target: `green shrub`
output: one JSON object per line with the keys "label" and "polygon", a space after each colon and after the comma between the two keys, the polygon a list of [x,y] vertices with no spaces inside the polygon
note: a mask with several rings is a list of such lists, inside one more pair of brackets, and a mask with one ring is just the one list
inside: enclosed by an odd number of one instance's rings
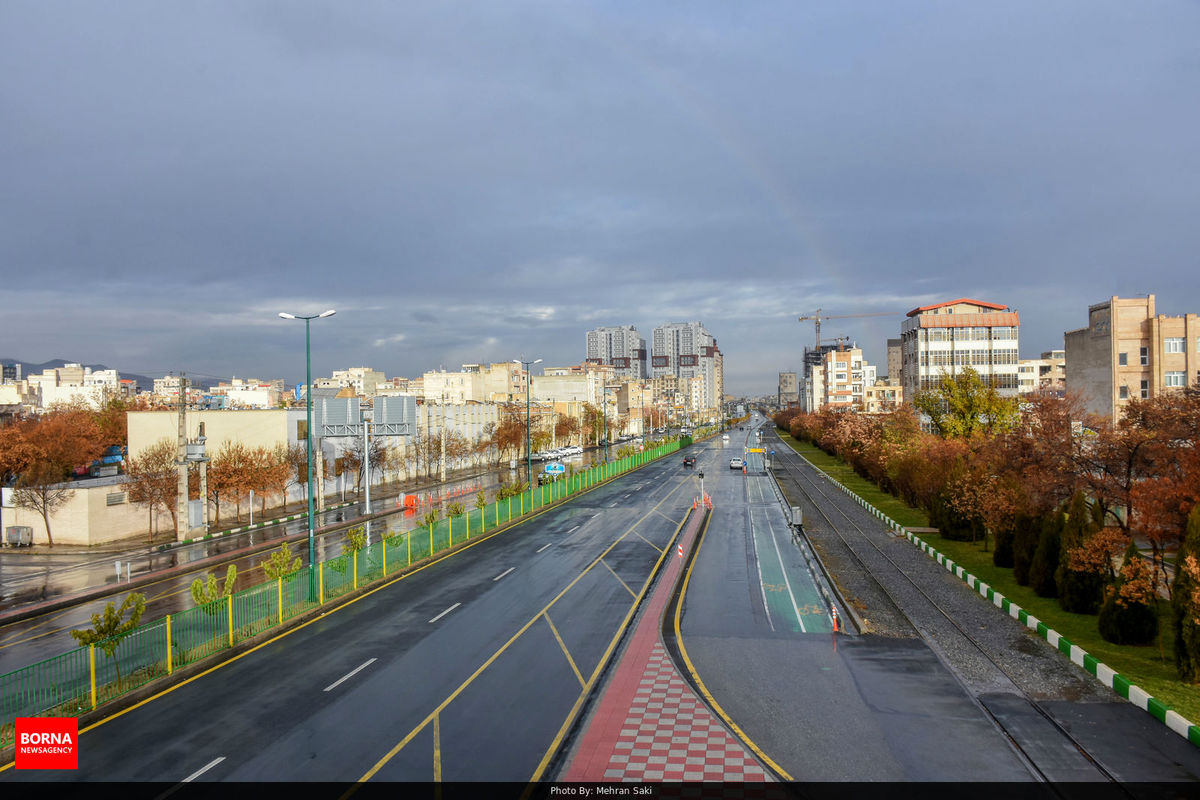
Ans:
{"label": "green shrub", "polygon": [[1011,528],[1006,527],[994,531],[994,550],[992,555],[993,563],[996,567],[1012,568],[1014,555],[1014,534]]}
{"label": "green shrub", "polygon": [[1108,587],[1105,600],[1099,612],[1098,626],[1100,634],[1106,641],[1124,645],[1139,645],[1153,642],[1158,632],[1158,621],[1152,583],[1149,579],[1149,569],[1141,558],[1132,540],[1126,550],[1121,576],[1115,584]]}
{"label": "green shrub", "polygon": [[1176,564],[1176,574],[1172,589],[1172,624],[1174,632],[1176,666],[1180,679],[1194,683],[1200,680],[1200,505],[1196,505],[1189,514],[1184,542],[1180,548]]}
{"label": "green shrub", "polygon": [[1030,582],[1030,569],[1040,536],[1041,528],[1040,519],[1036,516],[1019,514],[1014,523],[1013,548],[1013,576],[1019,585],[1027,586]]}
{"label": "green shrub", "polygon": [[1059,563],[1061,551],[1061,538],[1065,520],[1064,515],[1060,512],[1051,512],[1044,517],[1038,544],[1031,562],[1029,578],[1030,585],[1040,597],[1052,598],[1058,596],[1058,589],[1055,578]]}

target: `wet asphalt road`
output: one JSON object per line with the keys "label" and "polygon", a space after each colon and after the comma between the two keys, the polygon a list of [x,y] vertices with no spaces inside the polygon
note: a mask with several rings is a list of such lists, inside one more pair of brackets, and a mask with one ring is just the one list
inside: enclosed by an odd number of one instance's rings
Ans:
{"label": "wet asphalt road", "polygon": [[[1200,751],[1147,714],[1124,701],[904,540],[899,539],[840,491],[821,489],[826,483],[804,464],[798,464],[779,472],[790,502],[805,506],[805,530],[848,600],[872,623],[870,635],[840,636],[835,653],[831,641],[813,637],[799,644],[754,630],[753,597],[727,595],[703,600],[747,607],[744,621],[715,626],[685,615],[684,639],[691,651],[694,631],[697,666],[720,701],[726,696],[731,712],[798,780],[1047,780],[1063,782],[1200,780]],[[711,593],[731,584],[702,550],[696,567],[710,578],[694,582]],[[785,446],[770,432],[763,439],[783,456]],[[961,628],[950,623],[940,610],[947,610]],[[762,659],[745,658],[761,649]]]}
{"label": "wet asphalt road", "polygon": [[353,781],[370,775],[379,780],[528,780],[554,746],[556,737],[677,528],[694,494],[692,476],[671,456],[471,546],[314,621],[164,695],[80,735],[80,769],[73,773],[2,773],[0,780],[178,781],[211,764],[198,780]]}
{"label": "wet asphalt road", "polygon": [[[237,567],[239,591],[262,581],[261,566],[273,550],[237,555],[254,545],[302,534],[308,529],[306,518],[236,534],[229,534],[160,552],[156,547],[98,557],[94,554],[59,555],[0,551],[0,614],[28,608],[33,604],[99,586],[111,586],[114,594],[7,623],[0,620],[0,675],[77,648],[69,630],[89,626],[92,614],[101,613],[109,601],[119,604],[130,590],[143,593],[148,601],[142,620],[149,621],[193,607],[189,586],[195,578],[211,574],[222,580],[229,563]],[[361,512],[363,504],[352,502],[348,507],[318,513],[317,559],[335,558],[341,552],[345,531]],[[513,480],[507,468],[479,476],[447,482],[443,491],[470,506],[476,487],[492,492],[500,479]],[[113,561],[131,562],[133,579],[162,571],[163,579],[128,590],[119,587]],[[418,513],[399,514],[372,522],[372,538],[382,530],[393,533],[415,527]],[[396,495],[372,498],[372,510],[377,513],[397,505]],[[291,542],[291,551],[307,563],[307,542],[304,536]],[[589,464],[598,456],[595,450],[567,460],[580,466]],[[187,569],[189,564],[216,557],[217,563]],[[41,560],[41,566],[28,567],[29,559]],[[420,494],[439,489],[435,486],[421,488]]]}

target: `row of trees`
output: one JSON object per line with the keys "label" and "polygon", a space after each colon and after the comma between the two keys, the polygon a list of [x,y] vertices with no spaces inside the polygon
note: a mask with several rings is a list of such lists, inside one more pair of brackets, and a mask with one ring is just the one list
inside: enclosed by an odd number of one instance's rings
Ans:
{"label": "row of trees", "polygon": [[[69,480],[78,468],[85,468],[112,446],[127,447],[127,411],[147,408],[144,403],[114,398],[97,411],[82,404],[58,406],[39,416],[20,417],[0,428],[0,483],[15,487],[15,504],[38,513],[46,525],[48,544],[53,545],[51,518],[74,494]],[[374,438],[368,446],[372,475],[401,479],[438,474],[444,457],[446,468],[498,465],[523,455],[526,439],[525,411],[515,405],[506,408],[498,424],[491,425],[476,442],[451,429],[415,436],[406,448],[390,447],[386,439]],[[289,486],[306,486],[308,469],[304,445],[251,448],[233,441],[213,455],[207,471],[207,500],[213,504],[219,524],[223,507],[233,506],[239,519],[252,490],[264,513],[270,498],[278,497],[285,505]],[[129,499],[147,508],[152,539],[155,510],[167,512],[175,523],[178,489],[176,442],[164,438],[127,463]],[[546,450],[553,441],[600,441],[606,424],[601,409],[585,402],[581,418],[558,416],[552,431],[535,427],[530,436],[533,450]],[[327,475],[351,475],[360,490],[367,460],[361,440],[353,440],[338,459],[327,466]],[[628,414],[608,421],[610,435],[629,426]],[[199,473],[194,468],[189,478],[189,496],[199,497]],[[659,409],[645,409],[651,426],[662,423]]]}
{"label": "row of trees", "polygon": [[[1170,592],[1165,554],[1184,545],[1190,515],[1200,501],[1200,386],[1150,399],[1131,401],[1118,425],[1084,413],[1078,398],[1043,395],[1003,399],[968,369],[915,398],[914,404],[933,419],[933,432],[923,432],[914,408],[908,406],[884,415],[786,411],[775,416],[777,425],[848,462],[859,474],[925,511],[944,537],[991,545],[994,564],[1013,568],[1015,580],[1075,612],[1100,614],[1099,631],[1112,642],[1152,641],[1157,631],[1156,599],[1161,589]],[[1200,604],[1180,595],[1182,569],[1177,570],[1173,598],[1177,626],[1186,615],[1200,616]],[[1195,681],[1200,675],[1183,667],[1191,662],[1186,643],[1177,642],[1177,662],[1184,677]],[[1149,566],[1138,554],[1138,545],[1151,551]]]}
{"label": "row of trees", "polygon": [[41,416],[21,416],[0,428],[0,484],[14,487],[14,503],[42,515],[49,543],[53,544],[50,520],[53,513],[72,496],[70,488],[61,486],[78,468],[87,467],[112,446],[124,447],[127,439],[127,411],[140,407],[135,403],[121,399],[112,399],[97,411],[81,403],[55,406]]}

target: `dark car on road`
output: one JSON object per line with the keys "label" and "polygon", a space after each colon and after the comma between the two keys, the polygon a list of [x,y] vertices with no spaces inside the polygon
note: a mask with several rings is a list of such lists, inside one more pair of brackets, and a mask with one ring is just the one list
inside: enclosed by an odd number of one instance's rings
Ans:
{"label": "dark car on road", "polygon": [[696,460],[694,456],[685,456],[683,459],[683,466],[688,467],[694,467]]}

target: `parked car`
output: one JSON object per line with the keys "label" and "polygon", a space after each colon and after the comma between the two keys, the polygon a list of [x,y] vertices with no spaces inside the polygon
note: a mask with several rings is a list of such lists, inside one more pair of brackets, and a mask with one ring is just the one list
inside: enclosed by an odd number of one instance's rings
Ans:
{"label": "parked car", "polygon": [[694,467],[696,460],[694,456],[684,456],[683,461],[683,467]]}
{"label": "parked car", "polygon": [[741,458],[732,458],[729,463],[730,469],[743,469],[745,466],[745,461]]}

